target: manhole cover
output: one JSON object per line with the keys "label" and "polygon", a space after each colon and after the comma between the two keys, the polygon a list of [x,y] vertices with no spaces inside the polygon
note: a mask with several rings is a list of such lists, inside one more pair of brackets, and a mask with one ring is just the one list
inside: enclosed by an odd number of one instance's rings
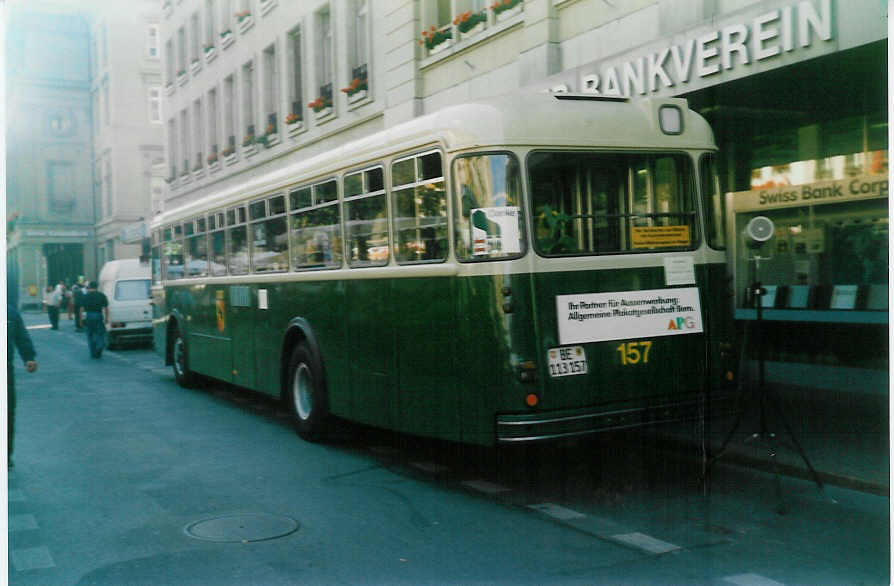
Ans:
{"label": "manhole cover", "polygon": [[251,542],[275,539],[295,532],[300,526],[297,521],[288,517],[264,514],[233,514],[197,521],[190,524],[185,528],[185,532],[192,537],[203,540],[217,542]]}

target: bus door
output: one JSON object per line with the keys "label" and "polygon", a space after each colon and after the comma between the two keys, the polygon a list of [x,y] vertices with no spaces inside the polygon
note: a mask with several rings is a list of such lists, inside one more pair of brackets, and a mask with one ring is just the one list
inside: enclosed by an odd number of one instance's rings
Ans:
{"label": "bus door", "polygon": [[256,311],[250,287],[243,285],[234,285],[229,287],[228,311],[226,316],[231,337],[232,370],[229,379],[233,384],[250,388],[254,388],[255,383],[254,344],[254,335]]}
{"label": "bus door", "polygon": [[354,279],[346,283],[345,308],[346,341],[344,355],[349,366],[354,413],[357,420],[372,425],[390,427],[394,425],[397,393],[394,374],[395,368],[394,311],[391,292],[391,282],[386,279]]}
{"label": "bus door", "polygon": [[196,310],[190,330],[191,334],[190,355],[190,365],[193,370],[218,379],[229,381],[231,377],[231,344],[226,313],[226,288],[222,286],[203,286],[195,288]]}

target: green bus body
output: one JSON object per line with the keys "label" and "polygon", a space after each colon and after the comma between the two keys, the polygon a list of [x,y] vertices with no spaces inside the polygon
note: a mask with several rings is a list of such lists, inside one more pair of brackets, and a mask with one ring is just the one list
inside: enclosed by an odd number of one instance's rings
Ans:
{"label": "green bus body", "polygon": [[[536,231],[527,181],[523,197],[525,249],[495,260],[458,259],[453,235],[459,215],[453,166],[457,156],[487,152],[516,152],[521,163],[537,150],[581,149],[550,132],[541,142],[525,137],[523,147],[508,138],[486,143],[463,137],[458,131],[434,146],[442,153],[449,214],[450,251],[441,262],[397,265],[393,251],[385,266],[187,278],[158,283],[153,289],[155,304],[155,346],[169,364],[175,359],[174,332],[183,337],[190,371],[278,397],[289,395],[289,360],[297,344],[308,348],[324,379],[328,412],[346,419],[406,433],[477,444],[541,440],[698,417],[709,394],[727,388],[731,379],[730,348],[733,332],[724,253],[708,248],[704,235],[712,233],[704,218],[712,193],[700,196],[691,246],[624,254],[551,256],[535,249],[531,241]],[[565,295],[658,290],[673,292],[665,264],[666,257],[692,258],[694,282],[684,286],[697,289],[704,331],[697,333],[648,336],[647,345],[630,350],[629,340],[612,338],[572,344],[585,352],[587,373],[553,378],[547,362],[550,349],[561,348],[555,297]],[[317,177],[344,177],[344,171],[321,167],[315,176],[306,171],[199,206],[168,214],[155,225],[157,233],[172,221],[276,192]],[[628,145],[610,144],[611,150],[687,152],[693,168],[706,173],[699,159],[713,149],[710,131],[704,123],[696,141],[658,135],[651,143],[632,133]],[[431,139],[409,133],[391,152],[366,159],[372,164],[432,149]],[[604,149],[606,141],[594,137],[586,140]],[[686,119],[691,126],[697,117],[689,111]]]}

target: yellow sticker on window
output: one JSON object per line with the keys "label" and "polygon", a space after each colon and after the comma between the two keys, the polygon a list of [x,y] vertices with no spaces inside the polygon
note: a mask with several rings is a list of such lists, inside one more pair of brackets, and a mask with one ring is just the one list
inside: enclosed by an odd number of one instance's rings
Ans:
{"label": "yellow sticker on window", "polygon": [[678,226],[633,227],[631,227],[631,243],[633,248],[651,248],[666,247],[687,246],[691,243],[690,236],[690,230],[688,225],[682,225]]}

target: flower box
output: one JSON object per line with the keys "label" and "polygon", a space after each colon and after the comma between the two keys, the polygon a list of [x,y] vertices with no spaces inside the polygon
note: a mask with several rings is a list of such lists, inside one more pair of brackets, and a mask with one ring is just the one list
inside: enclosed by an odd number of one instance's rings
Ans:
{"label": "flower box", "polygon": [[198,59],[196,59],[191,62],[190,70],[191,68],[191,73],[194,75],[198,73],[201,69],[201,61]]}
{"label": "flower box", "polygon": [[244,12],[236,13],[238,23],[237,25],[240,33],[243,34],[253,26],[253,18],[251,14],[246,11],[242,11]]}
{"label": "flower box", "polygon": [[279,137],[278,133],[272,133],[260,138],[264,139],[262,143],[266,148],[270,148],[280,143],[281,141],[280,137]]}
{"label": "flower box", "polygon": [[352,94],[348,95],[347,100],[349,104],[353,104],[361,101],[365,99],[368,94],[366,89],[362,89],[364,90],[359,90]]}
{"label": "flower box", "polygon": [[502,22],[510,19],[518,15],[522,11],[523,5],[522,0],[498,0],[490,7],[494,14],[497,22]]}
{"label": "flower box", "polygon": [[217,55],[216,49],[213,45],[209,45],[204,48],[204,58],[206,63],[210,63]]}
{"label": "flower box", "polygon": [[184,185],[191,183],[192,179],[192,178],[191,174],[187,173],[180,176],[179,184]]}
{"label": "flower box", "polygon": [[192,177],[196,180],[200,179],[205,176],[205,172],[204,168],[193,169]]}
{"label": "flower box", "polygon": [[187,75],[185,71],[180,71],[182,72],[178,72],[177,83],[181,86],[185,85],[187,83],[188,79]]}
{"label": "flower box", "polygon": [[333,114],[333,111],[331,107],[326,107],[314,112],[314,116],[316,121],[320,121],[329,117]]}
{"label": "flower box", "polygon": [[485,22],[480,22],[466,31],[460,31],[460,40],[466,40],[472,37],[477,35],[485,29]]}
{"label": "flower box", "polygon": [[251,157],[258,152],[258,148],[256,143],[252,142],[251,144],[247,145],[243,144],[242,149],[242,154],[247,157]]}
{"label": "flower box", "polygon": [[429,56],[449,48],[452,44],[452,33],[451,26],[447,25],[439,29],[433,26],[428,30],[422,32],[422,37],[419,43],[427,49]]}
{"label": "flower box", "polygon": [[304,129],[304,125],[303,120],[299,119],[291,123],[286,123],[286,128],[288,136],[294,137],[301,133]]}
{"label": "flower box", "polygon": [[223,160],[225,165],[229,166],[236,163],[238,160],[238,154],[234,151],[223,155]]}
{"label": "flower box", "polygon": [[231,30],[227,30],[220,33],[221,45],[222,48],[226,48],[233,44],[235,38]]}
{"label": "flower box", "polygon": [[165,86],[165,94],[169,96],[173,94],[175,90],[175,86],[173,82],[168,82]]}
{"label": "flower box", "polygon": [[260,0],[260,9],[261,15],[266,15],[273,7],[277,5],[278,0]]}
{"label": "flower box", "polygon": [[214,162],[209,164],[208,168],[208,172],[210,173],[214,173],[221,169],[221,165],[219,161],[215,160]]}

